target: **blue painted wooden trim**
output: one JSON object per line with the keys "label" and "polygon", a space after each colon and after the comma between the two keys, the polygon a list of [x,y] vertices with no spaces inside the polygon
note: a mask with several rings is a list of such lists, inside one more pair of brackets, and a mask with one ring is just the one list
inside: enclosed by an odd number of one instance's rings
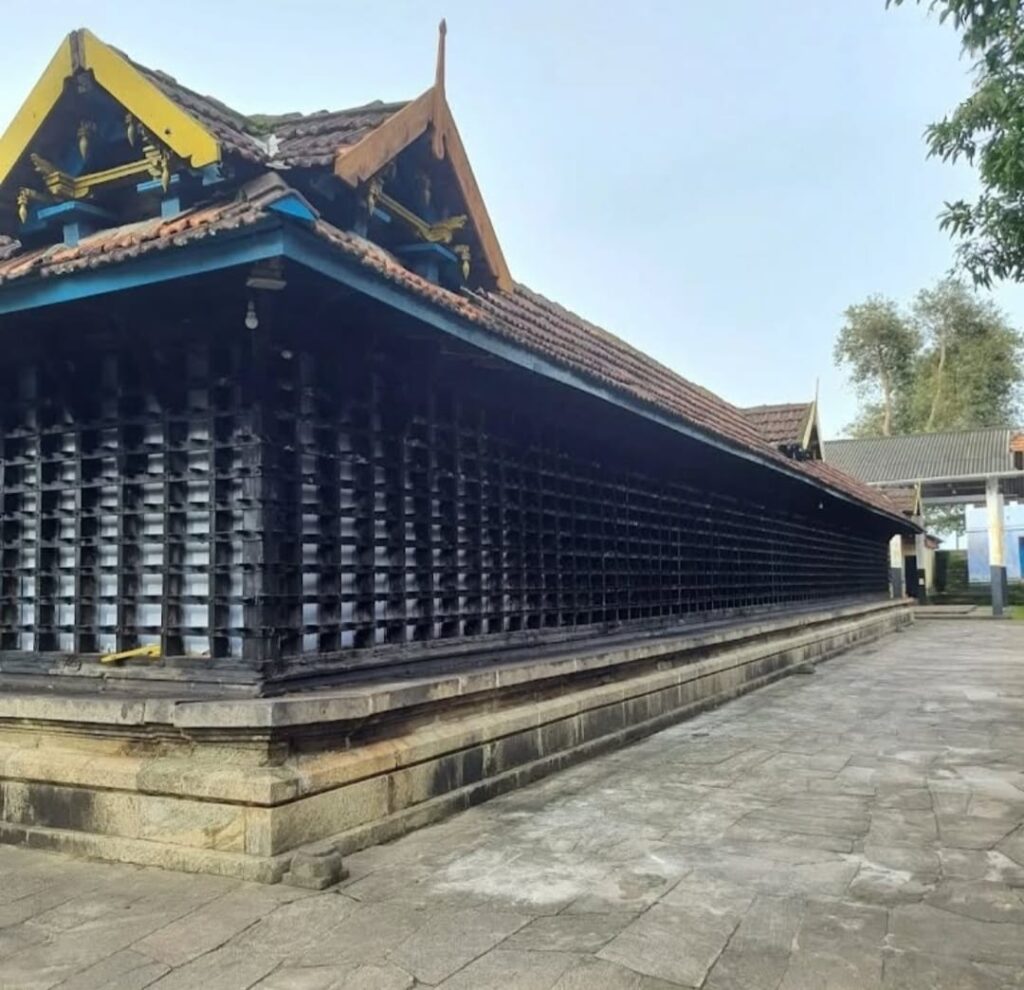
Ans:
{"label": "blue painted wooden trim", "polygon": [[35,233],[46,229],[55,221],[60,221],[65,224],[73,222],[76,218],[87,218],[101,221],[105,224],[113,224],[116,220],[115,216],[106,210],[78,200],[68,200],[53,205],[31,207],[29,219],[25,223],[20,225],[20,232],[24,234]]}
{"label": "blue painted wooden trim", "polygon": [[271,211],[308,222],[314,222],[318,217],[298,195],[290,194],[275,201],[267,207]]}
{"label": "blue painted wooden trim", "polygon": [[63,243],[67,246],[76,246],[82,238],[94,232],[95,228],[85,220],[74,220],[63,224]]}
{"label": "blue painted wooden trim", "polygon": [[75,217],[92,217],[109,221],[115,220],[114,215],[106,210],[78,200],[72,200],[41,208],[36,212],[36,217],[43,221],[58,217],[69,220]]}
{"label": "blue painted wooden trim", "polygon": [[218,238],[213,246],[207,242],[170,252],[155,252],[152,256],[70,274],[51,279],[26,278],[7,285],[0,284],[0,315],[58,304],[251,263],[279,256],[283,253],[282,231],[278,228],[239,236]]}
{"label": "blue painted wooden trim", "polygon": [[[151,179],[137,183],[135,188],[137,193],[150,193],[155,192],[162,195],[166,192],[163,183],[160,179]],[[168,188],[181,184],[181,178],[179,173],[174,173],[169,176]]]}
{"label": "blue painted wooden trim", "polygon": [[894,517],[829,487],[824,487],[808,476],[775,462],[763,459],[755,453],[722,441],[631,397],[615,391],[502,338],[490,331],[450,314],[373,273],[339,257],[335,250],[313,236],[296,230],[284,230],[283,234],[286,257],[406,314],[517,366],[600,399],[704,444],[805,484],[893,523]]}
{"label": "blue painted wooden trim", "polygon": [[432,243],[415,243],[394,248],[396,254],[404,256],[429,255],[436,255],[448,262],[458,262],[458,257],[452,251],[440,244]]}

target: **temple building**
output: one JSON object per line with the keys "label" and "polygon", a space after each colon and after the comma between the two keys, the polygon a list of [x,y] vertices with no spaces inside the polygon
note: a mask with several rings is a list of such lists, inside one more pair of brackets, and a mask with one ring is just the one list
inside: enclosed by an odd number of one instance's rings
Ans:
{"label": "temple building", "polygon": [[442,28],[434,84],[415,100],[311,114],[243,115],[131,60],[84,29],[67,37],[0,140],[0,735],[0,840],[269,880],[321,883],[338,874],[337,853],[387,837],[645,731],[908,620],[906,604],[890,595],[889,542],[916,529],[887,496],[821,461],[815,405],[792,417],[785,437],[767,437],[747,414],[513,279],[446,98]]}

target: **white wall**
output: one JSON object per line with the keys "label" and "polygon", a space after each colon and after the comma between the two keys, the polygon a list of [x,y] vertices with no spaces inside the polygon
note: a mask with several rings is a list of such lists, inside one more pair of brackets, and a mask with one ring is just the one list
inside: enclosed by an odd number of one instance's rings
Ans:
{"label": "white wall", "polygon": [[[967,506],[966,519],[969,578],[971,582],[988,583],[990,579],[988,548],[987,513],[985,507],[975,507]],[[1021,542],[1024,538],[1024,503],[1006,503],[1004,515],[1005,559],[1008,580],[1021,580]]]}

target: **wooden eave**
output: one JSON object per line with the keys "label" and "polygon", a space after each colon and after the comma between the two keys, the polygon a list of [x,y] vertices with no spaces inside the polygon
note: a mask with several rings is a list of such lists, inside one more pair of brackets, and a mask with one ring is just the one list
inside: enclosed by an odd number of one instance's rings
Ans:
{"label": "wooden eave", "polygon": [[435,151],[441,149],[452,167],[471,223],[479,241],[486,265],[502,291],[512,291],[514,284],[449,106],[442,92],[436,86],[429,89],[354,145],[339,151],[334,164],[334,174],[354,188],[367,181],[427,131],[433,129]]}
{"label": "wooden eave", "polygon": [[221,161],[221,147],[215,136],[159,90],[119,53],[85,29],[79,29],[66,37],[26,100],[0,138],[0,186],[7,179],[14,168],[27,152],[39,129],[61,98],[68,80],[79,72],[91,71],[97,83],[162,143],[193,168],[201,168]]}

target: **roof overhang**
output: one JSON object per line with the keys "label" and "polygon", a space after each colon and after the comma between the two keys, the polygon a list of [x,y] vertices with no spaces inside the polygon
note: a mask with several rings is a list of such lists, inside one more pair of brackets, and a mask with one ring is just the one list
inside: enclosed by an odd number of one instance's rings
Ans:
{"label": "roof overhang", "polygon": [[9,177],[13,169],[28,151],[39,129],[61,98],[67,82],[80,72],[91,72],[96,82],[141,123],[154,136],[193,168],[203,168],[221,160],[220,144],[213,135],[145,78],[126,58],[84,28],[73,32],[64,39],[42,75],[0,139],[0,186]]}
{"label": "roof overhang", "polygon": [[276,257],[284,258],[419,320],[511,364],[600,399],[680,434],[806,485],[870,513],[910,534],[919,528],[910,520],[861,500],[776,459],[759,456],[757,452],[732,443],[627,394],[503,338],[487,328],[435,304],[348,257],[305,226],[276,217],[267,222],[183,246],[175,250],[155,252],[107,266],[101,265],[58,277],[21,279],[8,286],[0,284],[0,315],[27,311],[249,264]]}

